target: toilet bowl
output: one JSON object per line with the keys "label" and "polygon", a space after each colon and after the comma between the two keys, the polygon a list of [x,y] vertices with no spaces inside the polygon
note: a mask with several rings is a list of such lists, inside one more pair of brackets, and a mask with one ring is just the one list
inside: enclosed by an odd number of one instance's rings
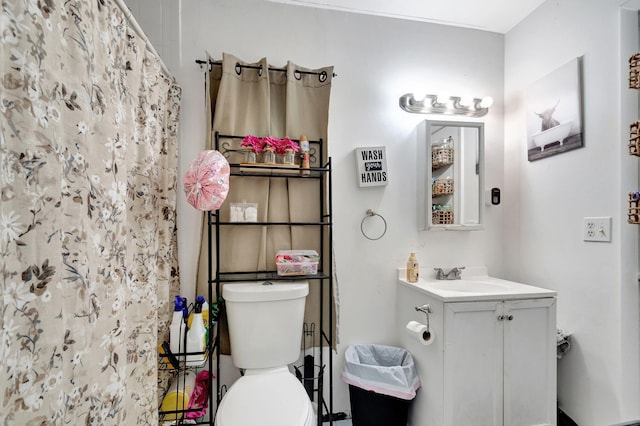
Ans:
{"label": "toilet bowl", "polygon": [[251,282],[247,283],[228,284],[223,287],[223,296],[227,313],[232,361],[235,366],[245,371],[244,375],[234,382],[221,400],[215,419],[215,426],[310,426],[314,424],[315,416],[312,404],[302,384],[289,370],[288,366],[299,358],[305,302],[308,291],[308,282]]}
{"label": "toilet bowl", "polygon": [[286,366],[266,371],[254,370],[249,370],[232,385],[221,401],[216,417],[216,426],[310,426],[315,424],[315,416],[312,404],[304,388],[294,375],[290,373]]}

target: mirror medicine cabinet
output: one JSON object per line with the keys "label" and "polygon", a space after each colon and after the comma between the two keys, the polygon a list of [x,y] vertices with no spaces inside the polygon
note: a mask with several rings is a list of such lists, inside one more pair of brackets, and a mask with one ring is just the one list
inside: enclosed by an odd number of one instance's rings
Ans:
{"label": "mirror medicine cabinet", "polygon": [[483,229],[484,147],[484,124],[480,122],[465,122],[424,120],[418,127],[418,162],[417,166],[418,190],[418,230],[474,230]]}

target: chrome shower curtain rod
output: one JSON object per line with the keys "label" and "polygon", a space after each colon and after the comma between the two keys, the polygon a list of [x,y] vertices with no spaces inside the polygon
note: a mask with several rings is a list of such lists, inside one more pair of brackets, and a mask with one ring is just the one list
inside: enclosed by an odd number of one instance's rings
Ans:
{"label": "chrome shower curtain rod", "polygon": [[[295,72],[300,74],[325,76],[326,79],[326,71],[319,72],[305,71],[296,70]],[[262,67],[258,65],[248,65],[236,64],[236,68],[260,69],[262,69]],[[208,60],[209,65],[221,66],[223,61],[216,61]],[[284,68],[277,68],[269,67],[268,70],[273,71],[285,72],[288,71]],[[194,61],[200,65],[206,64],[208,62],[205,60],[196,59],[198,60]],[[337,77],[337,74],[333,73],[331,77]]]}
{"label": "chrome shower curtain rod", "polygon": [[162,70],[167,78],[171,80],[175,81],[175,78],[166,65],[160,56],[143,30],[140,26],[128,7],[125,3],[125,0],[115,0],[115,2],[121,10],[125,16],[128,22],[132,27],[137,34],[146,44],[146,48],[156,57],[160,64]]}

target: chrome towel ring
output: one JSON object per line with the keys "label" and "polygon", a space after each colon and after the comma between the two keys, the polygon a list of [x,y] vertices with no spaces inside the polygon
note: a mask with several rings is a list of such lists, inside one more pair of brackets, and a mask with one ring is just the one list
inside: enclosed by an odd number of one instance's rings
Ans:
{"label": "chrome towel ring", "polygon": [[[366,213],[366,215],[362,220],[360,226],[361,232],[365,238],[369,239],[370,240],[378,240],[383,237],[386,233],[387,229],[387,223],[384,217],[370,209],[368,209]],[[376,237],[372,237],[368,236],[364,230],[364,224],[366,220],[367,219],[374,216],[375,216],[379,217],[382,221],[384,225],[384,229],[380,235]]]}

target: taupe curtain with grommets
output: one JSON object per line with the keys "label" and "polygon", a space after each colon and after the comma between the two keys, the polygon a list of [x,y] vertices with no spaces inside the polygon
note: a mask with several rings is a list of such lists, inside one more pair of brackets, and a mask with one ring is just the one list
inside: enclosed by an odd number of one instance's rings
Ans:
{"label": "taupe curtain with grommets", "polygon": [[[303,68],[289,61],[284,68],[269,67],[266,57],[255,63],[247,63],[225,52],[221,63],[208,67],[206,95],[208,149],[215,149],[215,134],[241,136],[248,135],[298,138],[305,134],[309,140],[323,140],[322,159],[319,146],[314,146],[312,165],[324,165],[328,158],[327,132],[329,100],[334,67],[315,69]],[[295,249],[311,249],[321,252],[321,239],[325,239],[325,259],[329,259],[327,230],[318,227],[280,226],[225,226],[220,229],[221,272],[276,270],[275,257],[278,250]],[[267,177],[235,177],[231,176],[229,195],[220,210],[221,221],[229,221],[229,203],[246,202],[258,203],[258,222],[320,222],[322,215],[317,180],[271,178]],[[310,281],[310,293],[306,301],[305,322],[318,324],[320,297],[324,297],[323,329],[328,330],[329,315],[336,315],[328,310],[330,297],[328,286],[324,285],[324,294],[320,295],[320,281]],[[206,295],[208,291],[208,263],[212,262],[215,274],[215,253],[209,260],[206,216],[205,214],[199,262],[197,293]],[[219,141],[231,163],[243,162],[239,139],[223,138]],[[223,319],[221,353],[230,353]],[[319,332],[313,345],[320,346]],[[326,271],[330,267],[328,263],[322,266]]]}

